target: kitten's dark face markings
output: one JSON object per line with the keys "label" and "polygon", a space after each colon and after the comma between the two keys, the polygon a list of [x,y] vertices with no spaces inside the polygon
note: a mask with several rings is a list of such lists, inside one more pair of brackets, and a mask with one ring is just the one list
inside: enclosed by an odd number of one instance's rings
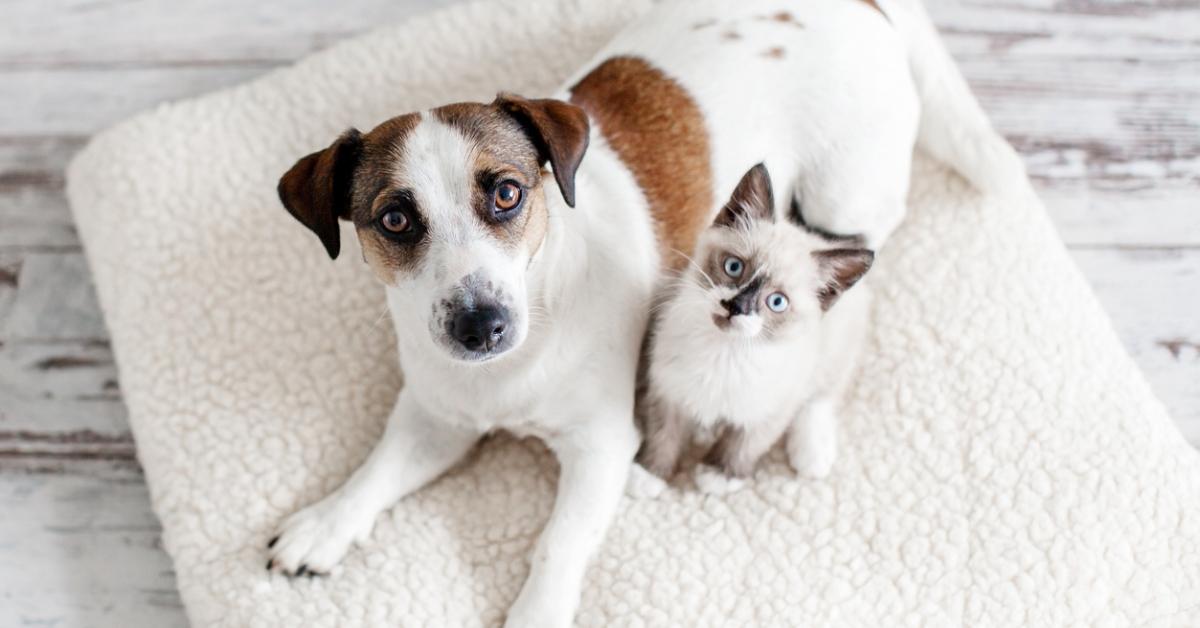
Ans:
{"label": "kitten's dark face markings", "polygon": [[730,298],[720,301],[721,306],[725,309],[730,317],[740,315],[753,315],[759,313],[759,298],[763,283],[763,279],[759,277],[751,280],[744,285],[739,287],[739,292]]}
{"label": "kitten's dark face markings", "polygon": [[[755,250],[750,256],[742,252],[725,249],[719,249],[712,252],[705,260],[705,272],[714,284],[709,290],[720,309],[713,313],[713,322],[719,329],[728,330],[734,317],[742,316],[758,318],[763,328],[772,333],[788,319],[788,287],[774,278],[766,265],[766,256]],[[736,225],[721,228],[736,229]]]}
{"label": "kitten's dark face markings", "polygon": [[[812,251],[814,237],[804,235],[804,226],[775,221],[772,185],[765,167],[759,164],[745,174],[703,238],[697,252],[702,256],[701,276],[693,276],[697,289],[706,292],[714,304],[712,322],[721,330],[735,329],[745,336],[753,337],[764,331],[768,338],[805,320],[820,316],[869,269],[873,256],[870,251],[849,247]],[[790,295],[798,298],[794,305]]]}

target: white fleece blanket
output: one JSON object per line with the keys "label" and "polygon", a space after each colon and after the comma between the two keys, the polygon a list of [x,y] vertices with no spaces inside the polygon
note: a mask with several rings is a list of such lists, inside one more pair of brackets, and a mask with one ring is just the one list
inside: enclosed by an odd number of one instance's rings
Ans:
{"label": "white fleece blanket", "polygon": [[[490,99],[497,90],[547,94],[645,3],[641,1],[536,0],[456,7],[355,39],[242,87],[153,110],[98,136],[70,167],[68,190],[111,332],[139,452],[188,614],[197,626],[497,625],[525,576],[527,555],[552,503],[556,463],[537,442],[498,437],[483,444],[463,465],[382,515],[369,542],[353,550],[330,578],[290,580],[266,574],[263,547],[278,520],[340,484],[376,440],[400,380],[382,294],[354,249],[332,264],[312,235],[287,215],[275,196],[277,177],[296,160],[352,124],[364,128],[400,112],[463,99]],[[844,414],[841,457],[828,481],[797,481],[776,453],[746,491],[724,498],[675,491],[662,500],[626,501],[586,579],[580,625],[1065,626],[1200,625],[1200,457],[1184,442],[1134,366],[1036,201],[1005,204],[979,198],[944,169],[920,159],[914,171],[910,216],[871,273],[878,297],[867,359]]]}

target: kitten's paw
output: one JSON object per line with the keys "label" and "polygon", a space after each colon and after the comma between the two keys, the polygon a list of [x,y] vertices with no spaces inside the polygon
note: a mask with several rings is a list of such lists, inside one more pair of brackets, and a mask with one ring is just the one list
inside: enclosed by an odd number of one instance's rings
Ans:
{"label": "kitten's paw", "polygon": [[268,571],[281,573],[288,576],[315,575],[325,575],[337,564],[355,541],[367,538],[373,525],[373,519],[359,516],[338,504],[336,499],[328,498],[294,513],[281,524],[277,533],[268,544],[268,561],[266,567]]}
{"label": "kitten's paw", "polygon": [[719,469],[709,465],[701,465],[696,468],[695,481],[698,488],[701,492],[711,495],[726,495],[741,490],[746,485],[743,479],[731,476]]}
{"label": "kitten's paw", "polygon": [[787,440],[787,452],[790,465],[801,476],[814,479],[822,479],[828,476],[831,471],[836,459],[837,447],[836,437],[829,434],[813,433],[804,435],[793,434]]}
{"label": "kitten's paw", "polygon": [[635,463],[631,466],[626,486],[626,493],[629,497],[637,499],[649,499],[658,498],[669,489],[669,485],[663,479],[647,470],[639,464]]}

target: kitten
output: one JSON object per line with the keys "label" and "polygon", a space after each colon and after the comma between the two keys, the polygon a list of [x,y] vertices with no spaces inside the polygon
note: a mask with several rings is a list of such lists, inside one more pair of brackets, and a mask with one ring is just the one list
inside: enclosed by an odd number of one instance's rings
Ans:
{"label": "kitten", "polygon": [[790,464],[802,475],[821,478],[829,473],[836,455],[836,404],[852,375],[868,321],[869,296],[864,287],[847,292],[870,269],[874,256],[871,251],[830,242],[798,225],[775,219],[772,185],[765,167],[760,164],[746,173],[712,225],[701,234],[693,263],[659,306],[647,353],[646,379],[638,398],[638,413],[646,436],[637,462],[660,479],[671,477],[696,428],[714,430],[716,439],[696,479],[702,490],[717,492],[738,487],[739,479],[751,474],[759,459],[790,429],[787,447]]}

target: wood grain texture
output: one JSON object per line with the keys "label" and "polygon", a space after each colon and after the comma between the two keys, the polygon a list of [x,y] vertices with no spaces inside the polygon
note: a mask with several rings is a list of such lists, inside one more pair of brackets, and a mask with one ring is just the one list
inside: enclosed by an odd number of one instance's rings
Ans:
{"label": "wood grain texture", "polygon": [[122,627],[163,627],[186,626],[169,559],[160,547],[160,528],[150,507],[145,485],[136,469],[111,468],[104,462],[87,461],[68,474],[0,473],[0,501],[6,513],[0,520],[0,619],[1,626]]}
{"label": "wood grain texture", "polygon": [[[92,133],[143,109],[241,82],[365,29],[460,0],[352,0],[334,5],[303,0],[184,0],[153,3],[81,0],[7,0],[0,26],[0,233],[0,509],[0,626],[174,626],[184,622],[129,433],[116,374],[63,190],[64,164]],[[1200,445],[1200,178],[1200,2],[1181,0],[926,0],[951,50],[1001,132],[1018,148],[1063,237],[1112,318],[1118,333],[1192,443]]]}

